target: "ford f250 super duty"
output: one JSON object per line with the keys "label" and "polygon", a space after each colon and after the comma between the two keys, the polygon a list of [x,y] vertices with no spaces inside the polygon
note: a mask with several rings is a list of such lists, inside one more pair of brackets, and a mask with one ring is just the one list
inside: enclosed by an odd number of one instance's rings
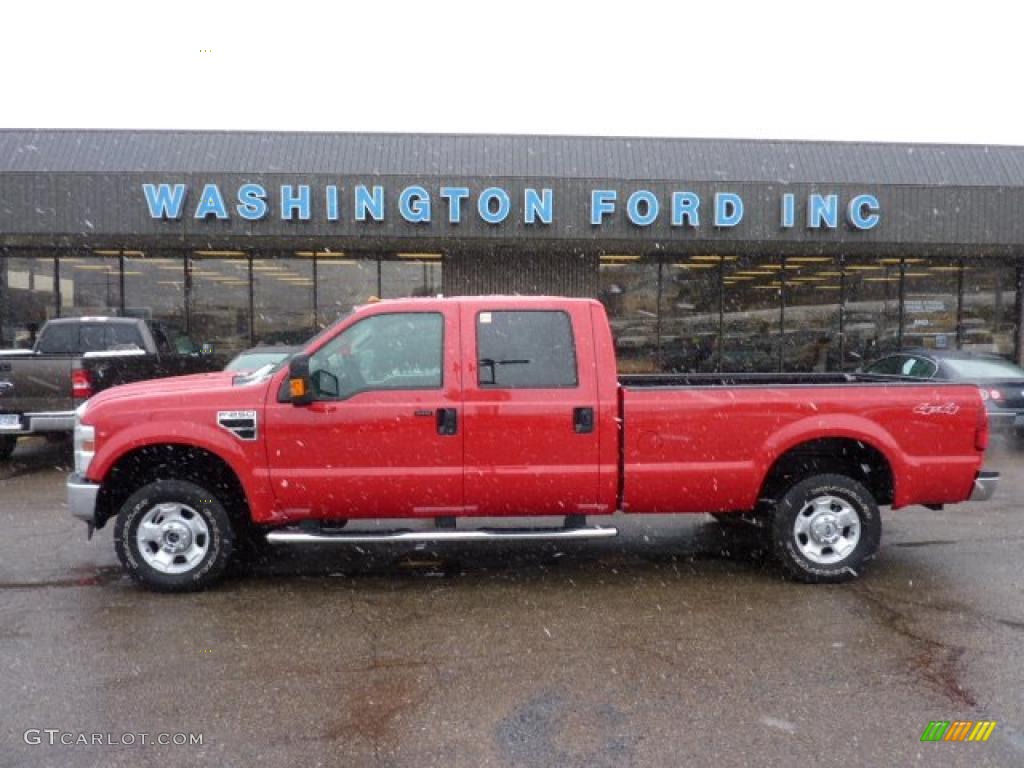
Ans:
{"label": "ford f250 super duty", "polygon": [[[976,386],[882,381],[850,374],[617,376],[612,334],[602,305],[590,299],[476,297],[383,301],[358,308],[311,340],[290,359],[247,375],[216,373],[129,384],[99,394],[79,409],[75,435],[75,473],[67,480],[70,514],[87,521],[90,533],[113,519],[116,553],[131,576],[151,588],[170,591],[203,588],[219,577],[232,556],[260,544],[584,539],[616,535],[615,527],[591,524],[620,514],[699,513],[750,517],[770,533],[776,555],[792,576],[809,582],[834,582],[853,577],[880,547],[879,506],[941,505],[991,497],[998,475],[981,471],[989,426]],[[554,516],[557,527],[537,526]],[[357,530],[370,519],[377,528]]]}

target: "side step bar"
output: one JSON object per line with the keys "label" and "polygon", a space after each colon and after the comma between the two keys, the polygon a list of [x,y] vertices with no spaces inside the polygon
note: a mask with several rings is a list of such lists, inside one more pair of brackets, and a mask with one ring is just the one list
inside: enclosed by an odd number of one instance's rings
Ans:
{"label": "side step bar", "polygon": [[269,532],[265,538],[272,544],[336,544],[385,543],[508,541],[596,539],[614,537],[619,531],[612,527],[591,526],[581,527],[538,529],[501,529],[398,531],[381,533],[369,532],[364,533],[354,532],[345,533],[309,532],[293,529],[286,529]]}

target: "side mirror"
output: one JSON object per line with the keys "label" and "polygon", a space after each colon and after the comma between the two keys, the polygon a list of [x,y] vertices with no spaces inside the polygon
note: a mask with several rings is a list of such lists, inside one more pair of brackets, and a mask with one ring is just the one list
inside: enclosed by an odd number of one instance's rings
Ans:
{"label": "side mirror", "polygon": [[296,406],[308,405],[313,399],[313,394],[309,370],[309,356],[302,354],[297,354],[290,359],[289,364],[288,391],[291,403]]}

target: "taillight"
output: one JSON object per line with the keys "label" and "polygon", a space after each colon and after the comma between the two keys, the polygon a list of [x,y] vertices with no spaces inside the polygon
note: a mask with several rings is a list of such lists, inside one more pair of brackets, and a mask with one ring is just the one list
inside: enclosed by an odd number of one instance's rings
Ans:
{"label": "taillight", "polygon": [[989,420],[987,411],[984,407],[978,409],[976,426],[975,443],[976,450],[983,453],[989,445]]}
{"label": "taillight", "polygon": [[88,371],[80,369],[72,370],[71,383],[72,381],[72,395],[74,399],[79,399],[83,400],[87,399],[93,395],[93,388],[91,378]]}

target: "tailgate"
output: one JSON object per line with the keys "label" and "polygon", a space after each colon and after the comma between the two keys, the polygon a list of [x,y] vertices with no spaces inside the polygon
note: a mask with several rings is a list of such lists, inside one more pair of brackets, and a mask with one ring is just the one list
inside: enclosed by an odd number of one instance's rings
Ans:
{"label": "tailgate", "polygon": [[71,387],[71,372],[75,357],[71,356],[28,356],[14,358],[8,357],[0,358],[0,413],[68,412],[74,409]]}

